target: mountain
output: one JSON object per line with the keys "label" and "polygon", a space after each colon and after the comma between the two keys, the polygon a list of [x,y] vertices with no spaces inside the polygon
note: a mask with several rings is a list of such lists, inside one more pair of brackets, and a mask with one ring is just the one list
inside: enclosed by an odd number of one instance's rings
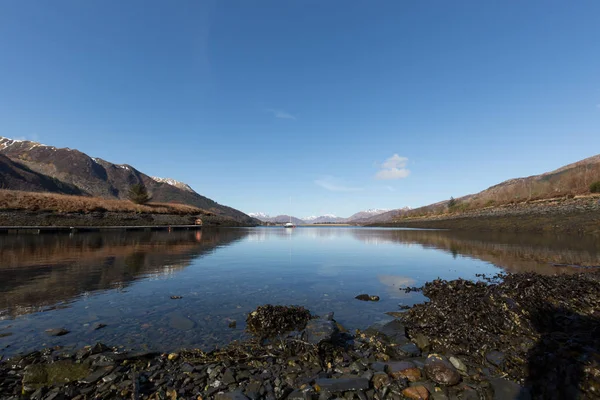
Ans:
{"label": "mountain", "polygon": [[13,161],[0,153],[0,189],[8,189],[37,192],[50,192],[73,195],[81,195],[84,193],[77,187],[60,181],[34,171],[19,163]]}
{"label": "mountain", "polygon": [[[65,190],[79,190],[79,194],[105,198],[126,199],[132,184],[144,184],[155,202],[169,202],[187,204],[212,212],[217,215],[231,218],[243,224],[257,224],[256,220],[238,210],[222,205],[197,193],[188,185],[172,180],[151,177],[126,164],[116,164],[97,158],[93,158],[75,149],[53,147],[30,141],[0,137],[0,154],[9,159],[14,165],[6,168],[8,172],[0,171],[0,177],[6,186],[5,189],[18,189],[24,187],[22,181],[29,181],[23,171],[32,172],[41,181],[48,182],[52,180],[57,182],[54,188],[50,183],[36,184],[25,190],[48,191],[66,194]],[[17,179],[14,175],[18,170],[23,179]]]}
{"label": "mountain", "polygon": [[359,222],[364,219],[370,218],[384,213],[390,211],[387,209],[369,209],[367,210],[358,212],[354,214],[346,219],[346,222]]}
{"label": "mountain", "polygon": [[261,212],[256,212],[258,213],[249,213],[247,214],[251,217],[256,218],[262,221],[268,220],[270,217],[269,215]]}
{"label": "mountain", "polygon": [[332,214],[326,214],[322,216],[313,216],[302,218],[309,224],[331,223],[341,223],[345,222],[346,218],[338,217]]}
{"label": "mountain", "polygon": [[[267,214],[261,213],[250,213],[249,215],[254,218],[258,219],[263,222],[282,224],[290,222],[290,216],[288,215],[280,215],[273,217],[268,216]],[[305,221],[292,216],[291,221],[295,224],[305,224]]]}
{"label": "mountain", "polygon": [[187,184],[170,178],[164,178],[156,177],[152,176],[151,178],[157,182],[161,183],[165,183],[176,187],[182,190],[194,193],[196,192]]}

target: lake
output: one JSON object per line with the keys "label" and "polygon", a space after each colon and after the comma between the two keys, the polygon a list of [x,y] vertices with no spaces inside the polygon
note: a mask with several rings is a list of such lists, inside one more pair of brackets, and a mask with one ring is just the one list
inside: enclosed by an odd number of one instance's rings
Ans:
{"label": "lake", "polygon": [[[303,305],[317,315],[333,310],[337,321],[350,330],[363,329],[373,324],[392,319],[384,313],[427,300],[418,292],[405,293],[401,288],[419,286],[433,279],[477,279],[480,274],[535,271],[544,274],[581,272],[580,268],[552,264],[600,266],[600,253],[597,240],[585,237],[467,233],[443,231],[344,227],[301,227],[293,229],[278,227],[206,228],[201,231],[93,233],[54,235],[0,235],[0,355],[9,355],[57,345],[79,347],[100,341],[109,345],[119,345],[129,349],[169,351],[184,347],[210,349],[244,337],[245,316],[257,306],[265,303]],[[362,302],[354,298],[363,293],[380,296],[379,302]],[[52,338],[44,330],[64,327],[71,333]]]}

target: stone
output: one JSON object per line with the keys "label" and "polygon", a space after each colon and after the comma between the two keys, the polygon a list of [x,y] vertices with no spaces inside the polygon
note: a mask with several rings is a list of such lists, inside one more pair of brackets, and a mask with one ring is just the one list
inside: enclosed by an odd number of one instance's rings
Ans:
{"label": "stone", "polygon": [[261,383],[256,381],[252,381],[246,386],[245,393],[250,399],[255,400],[260,398],[261,396],[260,392],[262,387]]}
{"label": "stone", "polygon": [[371,367],[372,370],[376,372],[384,372],[386,368],[386,364],[382,362],[373,362],[370,367]]}
{"label": "stone", "polygon": [[373,295],[363,294],[361,294],[357,296],[354,298],[363,301],[373,301],[375,302],[380,300],[379,296]]}
{"label": "stone", "polygon": [[406,397],[410,399],[421,400],[425,400],[429,399],[429,392],[424,386],[418,385],[420,386],[412,386],[407,388],[402,391],[402,394]]}
{"label": "stone", "polygon": [[373,376],[371,380],[375,389],[381,389],[381,388],[390,384],[390,379],[388,375],[384,372],[376,372]]}
{"label": "stone", "polygon": [[50,329],[46,329],[45,332],[50,336],[62,336],[67,334],[71,332],[70,331],[64,328],[52,328]]}
{"label": "stone", "polygon": [[191,320],[178,312],[174,312],[169,315],[169,326],[174,329],[185,331],[193,329],[195,325],[194,321]]}
{"label": "stone", "polygon": [[377,329],[377,331],[386,336],[389,342],[394,344],[401,345],[406,344],[409,340],[406,334],[406,330],[404,324],[398,320],[394,320],[387,323],[380,328]]}
{"label": "stone", "polygon": [[329,312],[325,314],[325,315],[321,318],[328,321],[333,321],[334,313],[335,312]]}
{"label": "stone", "polygon": [[444,358],[435,354],[433,354],[428,356],[427,360],[426,360],[424,369],[427,377],[436,383],[450,386],[458,384],[460,382],[461,378],[460,374],[452,364]]}
{"label": "stone", "polygon": [[486,354],[486,360],[492,364],[496,366],[501,368],[503,365],[505,360],[505,356],[504,353],[497,351],[491,351]]}
{"label": "stone", "polygon": [[489,381],[493,389],[494,393],[494,400],[529,400],[531,397],[529,393],[526,389],[522,387],[518,384],[509,380],[502,378],[493,378]]}
{"label": "stone", "polygon": [[421,351],[418,346],[414,343],[411,342],[406,344],[399,347],[398,350],[402,355],[409,357],[417,357],[421,355]]}
{"label": "stone", "polygon": [[106,324],[100,323],[95,323],[92,325],[92,329],[94,330],[98,330],[103,328],[107,326]]}
{"label": "stone", "polygon": [[86,384],[91,384],[95,383],[99,380],[104,376],[112,371],[113,367],[104,367],[98,369],[90,374],[86,377],[80,380],[81,383]]}
{"label": "stone", "polygon": [[369,389],[369,380],[365,378],[359,377],[346,377],[344,378],[320,378],[315,381],[315,389],[319,392],[343,392],[351,390]]}
{"label": "stone", "polygon": [[309,392],[301,391],[303,390],[296,390],[292,391],[287,397],[288,400],[308,400],[312,398],[312,394]]}
{"label": "stone", "polygon": [[215,397],[216,400],[248,400],[248,396],[247,398],[241,391],[233,391],[235,392],[221,393],[217,393]]}
{"label": "stone", "polygon": [[228,368],[229,369],[226,369],[222,376],[221,380],[224,385],[229,385],[235,383],[236,381],[232,370]]}
{"label": "stone", "polygon": [[195,368],[194,366],[188,363],[184,363],[181,365],[181,369],[183,372],[190,373],[194,372]]}
{"label": "stone", "polygon": [[407,361],[401,361],[397,362],[392,362],[387,364],[386,372],[393,378],[396,380],[406,378],[413,382],[420,380],[421,376],[420,370],[416,367],[414,363]]}
{"label": "stone", "polygon": [[170,353],[168,356],[168,360],[173,361],[177,360],[179,358],[179,354],[175,353]]}
{"label": "stone", "polygon": [[332,321],[321,319],[317,319],[315,320],[310,320],[307,324],[305,329],[306,339],[309,343],[314,344],[318,344],[322,342],[330,341],[332,338],[338,331],[336,324]]}
{"label": "stone", "polygon": [[416,333],[412,338],[412,339],[417,346],[423,351],[428,351],[430,346],[430,342],[428,338],[424,335],[420,333]]}
{"label": "stone", "polygon": [[456,369],[460,372],[467,373],[467,369],[468,370],[465,364],[459,358],[452,356],[449,359],[449,360]]}
{"label": "stone", "polygon": [[94,346],[91,347],[90,351],[92,355],[97,354],[99,354],[110,350],[109,348],[102,343],[101,342],[97,342]]}

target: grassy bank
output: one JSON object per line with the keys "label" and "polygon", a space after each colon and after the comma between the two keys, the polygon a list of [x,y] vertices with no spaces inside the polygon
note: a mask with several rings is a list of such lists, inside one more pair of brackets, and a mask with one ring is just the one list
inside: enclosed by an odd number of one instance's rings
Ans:
{"label": "grassy bank", "polygon": [[192,206],[173,203],[148,203],[143,205],[135,204],[127,200],[115,200],[93,197],[62,195],[57,194],[4,190],[0,190],[0,226],[135,226],[158,225],[185,225],[194,224],[197,217],[200,217],[205,225],[238,226],[242,224],[229,217],[220,215]]}
{"label": "grassy bank", "polygon": [[539,201],[508,204],[498,207],[490,207],[462,212],[456,211],[420,216],[400,216],[390,223],[374,224],[372,226],[382,226],[416,228],[486,231],[521,232],[548,232],[586,234],[600,235],[600,196],[583,196],[578,198],[558,198]]}

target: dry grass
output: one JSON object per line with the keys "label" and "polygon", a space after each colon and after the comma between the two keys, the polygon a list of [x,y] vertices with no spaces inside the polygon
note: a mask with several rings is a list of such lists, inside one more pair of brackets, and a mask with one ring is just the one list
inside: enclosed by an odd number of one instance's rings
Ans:
{"label": "dry grass", "polygon": [[50,193],[42,193],[7,190],[0,190],[0,210],[48,211],[53,212],[69,213],[106,212],[143,213],[164,214],[193,215],[203,214],[204,215],[213,215],[204,210],[188,205],[168,203],[149,203],[145,205],[138,205],[126,200],[115,200],[93,197],[62,195]]}

